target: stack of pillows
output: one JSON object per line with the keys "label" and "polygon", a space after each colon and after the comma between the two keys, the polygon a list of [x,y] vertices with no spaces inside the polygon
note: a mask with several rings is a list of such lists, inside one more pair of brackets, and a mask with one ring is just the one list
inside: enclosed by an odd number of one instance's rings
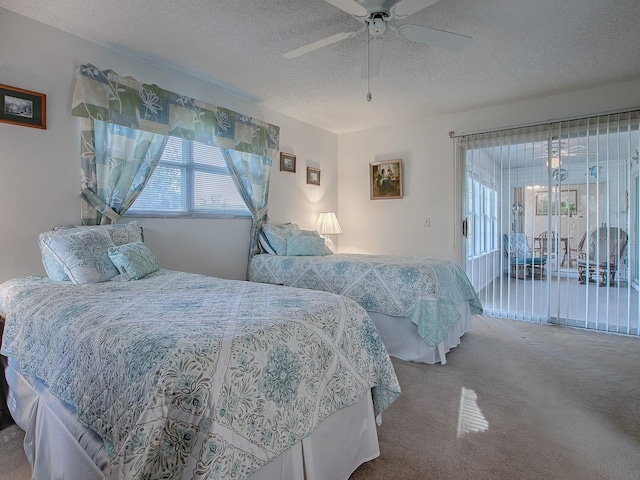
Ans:
{"label": "stack of pillows", "polygon": [[290,256],[318,256],[329,255],[333,253],[330,248],[326,246],[324,238],[320,237],[317,231],[311,230],[301,230],[297,224],[288,223],[283,225],[267,224],[263,224],[260,236],[260,245],[265,252],[273,255]]}
{"label": "stack of pillows", "polygon": [[77,284],[101,282],[111,280],[136,280],[161,269],[157,260],[143,242],[143,230],[137,221],[124,224],[115,224],[99,226],[64,226],[40,234],[38,238],[43,264],[49,278],[54,281],[70,281]]}

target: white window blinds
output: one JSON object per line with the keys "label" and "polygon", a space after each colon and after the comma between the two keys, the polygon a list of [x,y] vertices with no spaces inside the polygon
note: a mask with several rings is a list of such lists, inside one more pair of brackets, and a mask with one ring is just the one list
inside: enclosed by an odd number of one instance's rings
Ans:
{"label": "white window blinds", "polygon": [[160,161],[148,184],[129,210],[128,216],[174,216],[197,217],[247,217],[251,215],[234,184],[219,148],[197,142],[171,137],[168,141]]}

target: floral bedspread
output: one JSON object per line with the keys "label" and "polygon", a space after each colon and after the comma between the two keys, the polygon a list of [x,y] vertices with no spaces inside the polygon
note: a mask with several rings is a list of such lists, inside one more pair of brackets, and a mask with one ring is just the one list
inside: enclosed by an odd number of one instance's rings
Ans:
{"label": "floral bedspread", "polygon": [[437,346],[446,336],[451,326],[461,320],[457,307],[468,301],[471,313],[481,314],[483,309],[477,294],[464,271],[457,263],[451,260],[422,257],[350,254],[337,254],[325,256],[302,256],[298,257],[261,254],[251,258],[249,280],[257,282],[270,283],[330,292],[345,296],[356,301],[368,311],[409,318],[418,328],[419,335],[430,346]]}
{"label": "floral bedspread", "polygon": [[137,281],[77,285],[34,277],[10,280],[0,286],[0,313],[7,317],[1,353],[19,359],[23,372],[42,379],[57,396],[76,407],[79,419],[103,438],[110,456],[110,479],[246,478],[290,446],[309,435],[324,418],[372,393],[377,416],[401,393],[390,359],[365,310],[349,299],[325,293],[162,270]]}

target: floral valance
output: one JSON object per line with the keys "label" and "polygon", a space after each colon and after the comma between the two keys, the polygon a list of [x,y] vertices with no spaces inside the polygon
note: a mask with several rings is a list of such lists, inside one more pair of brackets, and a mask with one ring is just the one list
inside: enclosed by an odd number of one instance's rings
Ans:
{"label": "floral valance", "polygon": [[279,127],[233,111],[163,89],[153,84],[143,84],[130,77],[122,77],[110,70],[100,70],[89,63],[79,67],[72,104],[72,114],[79,117],[90,118],[135,129],[193,140],[206,144],[253,154],[275,158],[279,149]]}

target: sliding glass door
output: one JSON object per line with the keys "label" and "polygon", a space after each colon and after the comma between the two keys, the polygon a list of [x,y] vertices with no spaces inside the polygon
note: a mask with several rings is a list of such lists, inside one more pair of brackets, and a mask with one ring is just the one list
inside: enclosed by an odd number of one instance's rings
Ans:
{"label": "sliding glass door", "polygon": [[629,198],[631,211],[630,212],[633,234],[630,243],[630,263],[633,267],[632,285],[636,290],[640,290],[640,175],[637,170],[638,158],[638,150],[636,150],[632,158],[635,156],[636,169],[633,173],[632,180],[634,187],[631,192]]}
{"label": "sliding glass door", "polygon": [[638,111],[458,137],[456,145],[464,175],[463,232],[466,236],[464,253],[467,273],[478,292],[488,315],[638,335],[639,303],[637,286],[640,267],[638,232],[638,188]]}

